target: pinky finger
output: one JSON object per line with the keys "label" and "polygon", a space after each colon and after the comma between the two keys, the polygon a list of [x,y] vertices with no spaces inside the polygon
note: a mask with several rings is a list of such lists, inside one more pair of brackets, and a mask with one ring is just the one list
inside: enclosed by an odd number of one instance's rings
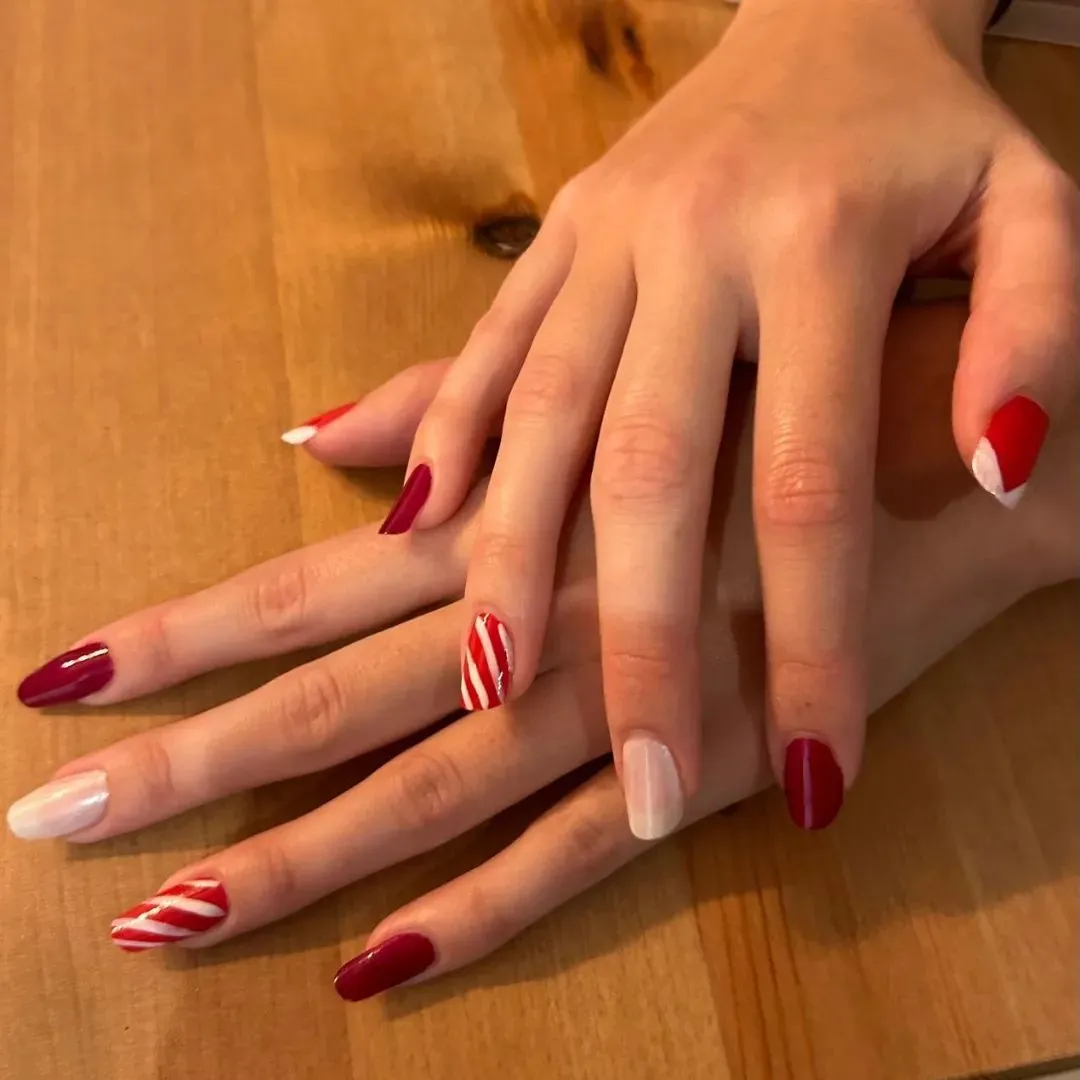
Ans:
{"label": "pinky finger", "polygon": [[401,909],[382,922],[370,936],[369,948],[340,967],[333,982],[340,997],[350,1001],[361,1001],[402,984],[443,975],[481,959],[578,894],[610,875],[652,845],[635,838],[629,830],[621,787],[610,766],[568,796],[530,826],[521,837],[491,860]]}

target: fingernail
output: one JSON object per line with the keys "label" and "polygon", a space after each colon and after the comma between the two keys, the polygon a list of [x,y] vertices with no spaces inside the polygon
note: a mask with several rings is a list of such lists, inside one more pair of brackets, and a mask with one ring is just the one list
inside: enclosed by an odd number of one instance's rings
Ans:
{"label": "fingernail", "polygon": [[831,750],[824,742],[811,738],[797,738],[788,745],[785,758],[784,785],[789,812],[797,827],[808,830],[822,829],[831,824],[839,812],[844,798],[844,780],[842,772]]}
{"label": "fingernail", "polygon": [[674,832],[683,817],[684,807],[682,789],[674,758],[666,745],[648,735],[633,735],[623,744],[622,759],[622,778],[630,828],[635,837],[644,840],[657,840]]}
{"label": "fingernail", "polygon": [[463,708],[472,711],[497,707],[506,701],[510,693],[514,659],[512,642],[506,626],[497,616],[488,612],[482,612],[475,617],[469,636],[462,671],[461,693]]}
{"label": "fingernail", "polygon": [[179,942],[208,932],[224,920],[229,912],[228,898],[223,884],[214,878],[199,878],[179,883],[162,890],[152,897],[130,909],[111,923],[111,935],[113,942],[124,951],[137,952]]}
{"label": "fingernail", "polygon": [[108,798],[107,775],[102,769],[69,775],[52,781],[34,790],[11,805],[7,814],[7,823],[12,834],[21,839],[32,840],[62,837],[96,824],[105,814]]}
{"label": "fingernail", "polygon": [[20,685],[17,692],[20,702],[29,707],[40,707],[77,701],[104,688],[114,677],[115,669],[108,647],[101,642],[92,642],[66,652],[54,658],[25,678]]}
{"label": "fingernail", "polygon": [[430,493],[432,484],[432,472],[428,465],[422,464],[415,467],[408,477],[397,499],[380,528],[378,533],[395,535],[407,532],[425,503]]}
{"label": "fingernail", "polygon": [[302,424],[284,433],[281,437],[282,441],[290,445],[297,446],[307,443],[322,429],[351,410],[357,402],[348,402],[309,419]]}
{"label": "fingernail", "polygon": [[338,994],[347,1001],[361,1001],[388,990],[418,976],[435,962],[435,950],[431,941],[423,934],[411,932],[393,936],[348,961],[339,969],[334,978],[334,985]]}
{"label": "fingernail", "polygon": [[1001,406],[993,416],[973,455],[971,470],[980,485],[1006,507],[1014,508],[1020,500],[1035,466],[1049,427],[1049,416],[1035,401],[1018,394]]}

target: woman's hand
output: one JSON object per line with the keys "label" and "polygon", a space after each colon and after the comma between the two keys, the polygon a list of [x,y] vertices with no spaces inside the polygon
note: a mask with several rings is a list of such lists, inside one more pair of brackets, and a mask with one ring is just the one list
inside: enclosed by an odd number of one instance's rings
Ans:
{"label": "woman's hand", "polygon": [[[432,848],[608,751],[600,676],[591,534],[585,511],[579,512],[561,564],[549,638],[533,688],[507,707],[463,716],[395,756],[357,786],[311,813],[180,869],[150,898],[113,921],[113,938],[124,949],[212,945],[289,914],[335,889]],[[459,601],[340,649],[204,714],[141,734],[64,765],[54,779],[10,808],[12,831],[29,839],[61,835],[81,844],[119,835],[240,790],[321,769],[423,730],[456,708]],[[947,424],[948,362],[959,332],[963,315],[944,307],[897,320],[894,369],[915,392],[893,396],[897,411],[885,417],[879,492],[892,513],[935,520],[903,523],[880,509],[868,631],[872,702],[879,705],[968,633],[1030,589],[1073,573],[1076,554],[1077,442],[1060,438],[1024,512],[1014,517],[973,495],[963,470],[950,471]],[[406,539],[381,538],[371,527],[281,558],[206,591],[112,623],[23,684],[28,702],[68,699],[87,689],[79,665],[92,664],[101,675],[84,701],[100,705],[146,693],[214,667],[319,643],[379,625],[459,594],[476,530],[479,497],[444,527]],[[411,977],[440,974],[480,957],[648,847],[628,830],[619,783],[610,766],[587,780],[493,859],[388,917],[371,935],[370,949],[340,971],[337,989],[348,998],[363,997]],[[684,816],[690,822],[766,787],[769,773],[762,733],[761,603],[748,501],[752,459],[744,409],[735,409],[734,437],[718,475],[699,643],[707,660],[700,685],[704,704],[703,785]],[[380,459],[407,445],[408,434],[378,417],[415,417],[437,389],[441,368],[431,366],[401,375],[334,426],[337,460]],[[917,444],[895,437],[918,430]]]}
{"label": "woman's hand", "polygon": [[1077,191],[985,84],[977,64],[986,0],[747,0],[721,45],[608,153],[558,194],[537,241],[511,274],[445,379],[415,437],[404,498],[385,524],[389,531],[431,528],[451,518],[472,486],[482,445],[505,407],[503,436],[468,573],[462,647],[464,703],[471,708],[494,706],[525,692],[540,669],[563,521],[591,455],[605,703],[633,829],[646,838],[670,832],[700,784],[699,612],[706,527],[734,354],[761,356],[755,428],[753,505],[764,587],[771,762],[777,777],[808,776],[820,791],[797,821],[808,828],[828,824],[859,769],[866,707],[864,638],[871,545],[873,468],[882,345],[896,291],[908,270],[960,270],[974,277],[973,304],[956,377],[952,424],[958,448],[981,484],[1010,506],[1025,487],[1052,413],[1073,396],[1077,373]]}

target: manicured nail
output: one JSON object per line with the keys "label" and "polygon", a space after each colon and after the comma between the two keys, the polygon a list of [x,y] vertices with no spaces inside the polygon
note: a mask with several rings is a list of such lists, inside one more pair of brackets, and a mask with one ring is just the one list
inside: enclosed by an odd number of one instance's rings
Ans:
{"label": "manicured nail", "polygon": [[418,976],[435,962],[435,950],[431,941],[423,934],[411,932],[395,935],[346,962],[335,975],[334,984],[337,993],[347,1001],[361,1001],[388,990]]}
{"label": "manicured nail", "polygon": [[482,612],[475,617],[468,639],[462,671],[461,693],[463,708],[472,711],[497,707],[506,701],[510,693],[514,662],[512,641],[504,623],[492,613]]}
{"label": "manicured nail", "polygon": [[32,840],[62,837],[91,826],[100,821],[105,813],[109,796],[106,773],[100,769],[69,775],[52,781],[36,789],[12,804],[7,813],[7,823],[12,834],[21,839]]}
{"label": "manicured nail", "polygon": [[430,493],[432,485],[432,473],[429,465],[421,464],[414,468],[408,477],[398,498],[391,509],[379,530],[380,534],[398,535],[407,532],[425,503]]}
{"label": "manicured nail", "polygon": [[17,690],[19,700],[26,706],[39,707],[74,702],[103,689],[114,677],[115,669],[108,647],[101,642],[92,642],[66,652],[54,658],[25,678]]}
{"label": "manicured nail", "polygon": [[1013,397],[997,410],[977,446],[971,464],[972,473],[980,485],[1006,507],[1014,508],[1020,500],[1035,466],[1049,427],[1049,416],[1038,404],[1026,396],[1019,395]]}
{"label": "manicured nail", "polygon": [[622,758],[622,779],[630,827],[633,834],[641,840],[658,840],[674,832],[683,818],[684,806],[681,784],[674,759],[668,747],[651,736],[639,734],[630,737],[623,745]]}
{"label": "manicured nail", "polygon": [[307,443],[322,429],[351,410],[357,402],[348,402],[309,419],[302,424],[284,433],[281,437],[282,441],[290,445],[297,446]]}
{"label": "manicured nail", "polygon": [[111,938],[124,951],[136,952],[174,943],[208,932],[225,919],[230,908],[227,895],[222,882],[211,878],[199,878],[179,883],[162,890],[154,896],[130,909],[111,923]]}
{"label": "manicured nail", "polygon": [[784,785],[789,812],[797,827],[808,830],[822,829],[832,823],[841,809],[844,797],[844,777],[832,751],[824,742],[811,738],[797,738],[788,745],[785,758]]}

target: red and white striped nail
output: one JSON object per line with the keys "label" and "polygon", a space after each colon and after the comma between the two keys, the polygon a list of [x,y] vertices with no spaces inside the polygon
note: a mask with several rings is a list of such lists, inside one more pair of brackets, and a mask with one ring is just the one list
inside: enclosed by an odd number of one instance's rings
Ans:
{"label": "red and white striped nail", "polygon": [[322,429],[351,410],[357,402],[350,402],[334,408],[309,419],[302,424],[284,433],[281,437],[282,441],[290,445],[299,446],[308,442]]}
{"label": "red and white striped nail", "polygon": [[115,944],[124,951],[136,952],[171,944],[208,932],[224,920],[229,912],[228,898],[223,884],[214,878],[199,878],[179,883],[162,890],[152,897],[130,909],[111,923],[111,937]]}
{"label": "red and white striped nail", "polygon": [[514,662],[512,641],[507,626],[491,612],[482,612],[475,617],[469,636],[462,668],[461,694],[463,708],[472,711],[497,707],[506,701],[510,693]]}
{"label": "red and white striped nail", "polygon": [[1049,427],[1049,416],[1035,401],[1018,394],[1001,406],[993,416],[975,451],[971,464],[972,473],[980,485],[1006,507],[1014,508],[1020,500],[1035,466]]}

